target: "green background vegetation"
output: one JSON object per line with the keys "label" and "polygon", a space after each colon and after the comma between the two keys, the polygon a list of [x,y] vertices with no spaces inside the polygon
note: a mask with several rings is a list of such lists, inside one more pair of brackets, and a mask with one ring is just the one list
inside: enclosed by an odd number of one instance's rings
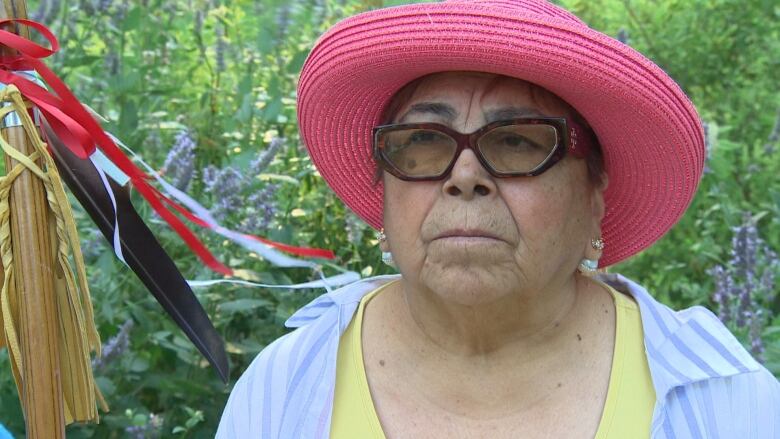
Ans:
{"label": "green background vegetation", "polygon": [[[231,166],[243,173],[276,135],[288,139],[263,175],[248,177],[247,194],[270,183],[279,184],[272,203],[277,211],[269,227],[255,233],[288,243],[334,249],[338,264],[366,275],[385,273],[372,231],[356,222],[314,170],[298,137],[295,114],[295,89],[298,72],[312,44],[325,29],[347,15],[402,2],[359,1],[201,0],[52,0],[30,3],[60,39],[64,48],[48,63],[74,90],[77,96],[109,120],[105,127],[160,169],[176,135],[187,129],[196,140],[196,169]],[[708,272],[714,265],[730,266],[733,228],[741,225],[747,212],[769,249],[780,250],[780,155],[777,129],[780,100],[780,6],[773,0],[571,0],[559,2],[593,27],[611,36],[626,35],[630,44],[664,68],[692,98],[708,128],[709,167],[694,202],[680,223],[652,248],[612,269],[641,282],[660,300],[677,309],[699,304],[716,311],[715,281]],[[111,408],[98,425],[70,426],[67,437],[125,437],[133,426],[138,437],[212,437],[231,387],[225,387],[133,274],[114,258],[110,248],[101,241],[82,209],[74,203],[84,246],[98,246],[86,256],[98,329],[104,341],[115,335],[124,321],[133,320],[127,351],[95,373]],[[318,290],[300,291],[218,286],[195,291],[227,344],[232,366],[231,386],[264,345],[286,332],[282,323],[295,310],[323,292]],[[272,283],[302,282],[316,278],[310,269],[279,269],[216,236],[205,232],[199,234],[220,259],[234,267],[246,268],[245,278]],[[215,278],[143,202],[134,203],[188,280]],[[754,297],[767,319],[761,330],[765,365],[780,377],[780,301],[776,287]],[[16,434],[23,434],[24,426],[6,352],[0,350],[0,421]],[[208,207],[217,201],[197,175],[187,191]],[[232,228],[254,212],[238,208],[224,220]],[[749,347],[748,331],[729,322],[731,330]]]}

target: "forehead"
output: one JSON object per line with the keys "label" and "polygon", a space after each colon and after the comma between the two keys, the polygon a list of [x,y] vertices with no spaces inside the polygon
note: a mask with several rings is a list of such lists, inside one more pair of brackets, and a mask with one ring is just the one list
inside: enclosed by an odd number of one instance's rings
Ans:
{"label": "forehead", "polygon": [[474,106],[487,116],[493,114],[488,119],[502,118],[545,116],[568,116],[568,105],[554,94],[541,87],[516,78],[484,72],[442,72],[426,76],[417,82],[411,93],[407,92],[404,100],[398,108],[398,122],[425,114],[440,116],[446,119],[456,119],[460,116],[475,112],[469,109]]}

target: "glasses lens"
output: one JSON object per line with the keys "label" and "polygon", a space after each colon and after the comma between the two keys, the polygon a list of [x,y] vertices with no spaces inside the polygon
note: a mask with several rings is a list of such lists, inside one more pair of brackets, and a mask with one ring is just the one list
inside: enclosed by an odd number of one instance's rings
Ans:
{"label": "glasses lens", "polygon": [[405,129],[391,131],[383,133],[383,153],[385,158],[396,168],[408,176],[413,177],[420,177],[437,176],[443,173],[449,165],[457,148],[457,142],[446,134],[438,131],[427,129]]}
{"label": "glasses lens", "polygon": [[523,125],[510,125],[498,127],[484,134],[478,141],[478,147],[483,156],[496,171],[504,173],[519,173],[530,172],[544,162],[552,153],[558,141],[557,129],[553,126],[544,124],[525,124]]}

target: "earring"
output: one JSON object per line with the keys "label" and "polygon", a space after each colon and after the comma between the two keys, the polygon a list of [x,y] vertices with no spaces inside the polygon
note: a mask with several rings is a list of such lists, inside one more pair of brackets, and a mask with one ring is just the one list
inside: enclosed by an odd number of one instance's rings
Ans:
{"label": "earring", "polygon": [[382,262],[391,267],[395,268],[395,265],[391,252],[382,252]]}
{"label": "earring", "polygon": [[[382,262],[391,267],[396,268],[394,261],[392,257],[392,253],[388,251],[382,251],[381,254]],[[377,240],[384,243],[387,239],[383,228],[376,233]]]}
{"label": "earring", "polygon": [[581,273],[585,275],[592,275],[597,272],[598,264],[598,260],[584,258],[579,264],[578,268]]}
{"label": "earring", "polygon": [[[578,270],[583,274],[589,276],[593,275],[597,272],[598,268],[598,258],[594,259],[583,258],[579,265]],[[596,238],[591,238],[591,245],[594,250],[603,251],[605,244],[604,240],[600,237]]]}

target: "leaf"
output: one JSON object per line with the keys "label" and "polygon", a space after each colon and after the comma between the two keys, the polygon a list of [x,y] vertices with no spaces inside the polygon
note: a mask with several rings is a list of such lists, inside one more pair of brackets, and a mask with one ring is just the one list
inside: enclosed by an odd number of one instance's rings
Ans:
{"label": "leaf", "polygon": [[141,357],[136,357],[131,361],[129,369],[134,372],[139,373],[146,372],[149,368],[149,361]]}
{"label": "leaf", "polygon": [[277,117],[280,113],[282,108],[281,98],[276,97],[270,100],[264,109],[263,114],[263,120],[270,122],[276,122]]}
{"label": "leaf", "polygon": [[171,130],[178,131],[183,130],[187,128],[186,126],[180,123],[173,121],[164,121],[166,122],[161,122],[158,124],[158,128],[162,130]]}
{"label": "leaf", "polygon": [[248,269],[236,269],[233,271],[233,275],[238,278],[243,280],[255,282],[261,282],[261,278],[259,273],[253,271]]}
{"label": "leaf", "polygon": [[272,305],[270,301],[263,299],[256,299],[244,298],[222,303],[223,304],[218,305],[218,309],[223,312],[231,314],[233,313],[249,311],[261,307],[271,307]]}
{"label": "leaf", "polygon": [[251,75],[247,73],[241,80],[238,84],[236,92],[238,96],[245,95],[250,95],[252,91],[253,79]]}
{"label": "leaf", "polygon": [[301,51],[296,53],[290,61],[287,66],[288,72],[292,73],[296,73],[300,71],[308,55],[308,51]]}
{"label": "leaf", "polygon": [[124,19],[121,23],[122,29],[126,31],[130,31],[135,30],[139,26],[142,16],[143,10],[139,7],[134,7],[129,11]]}
{"label": "leaf", "polygon": [[771,336],[775,334],[780,334],[780,326],[773,326],[764,330],[762,336],[767,337]]}
{"label": "leaf", "polygon": [[254,100],[252,94],[246,94],[243,99],[242,103],[235,115],[237,121],[244,123],[248,122],[252,116],[254,109]]}
{"label": "leaf", "polygon": [[287,183],[291,183],[295,185],[300,185],[300,181],[297,179],[287,175],[270,173],[262,173],[258,174],[257,178],[264,181],[274,180],[277,181],[282,181]]}
{"label": "leaf", "polygon": [[767,211],[761,211],[752,216],[751,220],[753,223],[757,223],[764,217],[770,213]]}
{"label": "leaf", "polygon": [[96,383],[101,391],[105,397],[113,396],[116,390],[116,386],[112,380],[107,377],[103,376],[99,376],[95,378]]}
{"label": "leaf", "polygon": [[122,112],[120,113],[119,126],[119,132],[129,133],[135,131],[138,125],[138,109],[136,105],[132,100],[128,100],[122,108]]}
{"label": "leaf", "polygon": [[228,342],[227,342],[225,347],[227,352],[233,354],[244,354],[245,352],[241,347],[235,344]]}

